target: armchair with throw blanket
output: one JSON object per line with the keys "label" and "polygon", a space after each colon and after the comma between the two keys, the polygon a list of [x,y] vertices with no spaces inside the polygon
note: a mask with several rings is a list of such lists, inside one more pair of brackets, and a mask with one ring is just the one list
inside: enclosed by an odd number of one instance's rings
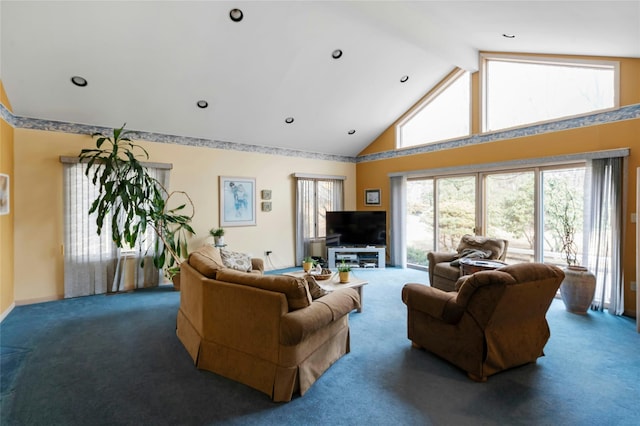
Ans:
{"label": "armchair with throw blanket", "polygon": [[429,252],[427,256],[428,258],[428,271],[431,286],[446,291],[454,291],[455,285],[461,274],[460,267],[458,261],[462,258],[470,258],[505,261],[508,245],[508,240],[476,236],[465,234],[461,239],[456,252]]}

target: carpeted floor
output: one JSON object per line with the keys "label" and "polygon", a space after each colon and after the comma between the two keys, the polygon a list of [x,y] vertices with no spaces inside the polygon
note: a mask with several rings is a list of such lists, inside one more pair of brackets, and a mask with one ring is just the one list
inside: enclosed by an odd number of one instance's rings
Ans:
{"label": "carpeted floor", "polygon": [[352,351],[330,368],[303,397],[296,396],[290,403],[272,403],[265,394],[208,372],[197,370],[175,335],[175,322],[180,294],[167,287],[111,296],[95,296],[17,307],[0,325],[1,425],[210,425],[214,424],[377,425],[636,425],[640,416],[640,335],[635,332],[635,320],[593,312],[581,317],[565,311],[561,301],[555,300],[548,314],[552,337],[538,362],[492,376],[485,384],[471,382],[463,372],[429,353],[412,348],[406,337],[406,309],[399,297],[405,282],[426,282],[428,274],[417,270],[390,268],[383,270],[357,270],[356,275],[371,282],[364,290],[364,311],[350,314]]}

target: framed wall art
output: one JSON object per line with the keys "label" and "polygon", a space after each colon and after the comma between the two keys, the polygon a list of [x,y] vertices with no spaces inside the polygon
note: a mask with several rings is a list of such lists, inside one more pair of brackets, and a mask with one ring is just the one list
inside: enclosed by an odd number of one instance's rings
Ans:
{"label": "framed wall art", "polygon": [[365,189],[365,205],[368,206],[380,206],[381,204],[381,190],[379,189]]}
{"label": "framed wall art", "polygon": [[10,185],[9,176],[6,174],[0,174],[0,215],[4,215],[9,214],[10,210],[10,206],[9,204],[10,200],[10,196],[9,191]]}
{"label": "framed wall art", "polygon": [[220,227],[246,226],[252,226],[256,225],[256,182],[255,178],[220,176],[219,186],[220,204]]}
{"label": "framed wall art", "polygon": [[261,193],[261,198],[264,200],[271,200],[272,195],[272,191],[270,190],[262,190]]}

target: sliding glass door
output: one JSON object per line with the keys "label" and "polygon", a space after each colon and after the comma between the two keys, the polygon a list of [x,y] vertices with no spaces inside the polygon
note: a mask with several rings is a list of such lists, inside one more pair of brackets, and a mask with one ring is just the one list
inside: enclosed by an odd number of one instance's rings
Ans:
{"label": "sliding glass door", "polygon": [[542,182],[543,228],[543,249],[541,261],[562,266],[568,265],[568,259],[574,263],[583,264],[584,226],[584,212],[585,208],[584,185],[585,171],[584,167],[553,170],[542,170],[541,175]]}
{"label": "sliding glass door", "polygon": [[427,266],[427,252],[432,251],[455,251],[463,234],[474,234],[476,207],[476,175],[467,175],[465,176],[444,177],[433,179],[424,179],[408,180],[407,185],[407,263],[420,266]]}
{"label": "sliding glass door", "polygon": [[569,166],[533,167],[519,170],[495,171],[453,176],[432,176],[407,180],[407,264],[426,267],[428,251],[455,251],[462,235],[475,234],[509,240],[506,263],[534,262],[545,262],[566,266],[564,244],[568,225],[573,230],[572,234],[577,250],[575,254],[579,263],[583,261],[583,214],[585,207],[584,187],[585,169],[583,164]]}
{"label": "sliding glass door", "polygon": [[437,251],[455,251],[463,234],[474,234],[476,223],[476,175],[470,176],[463,176],[447,177],[436,179],[436,194],[437,206],[436,213],[437,233]]}
{"label": "sliding glass door", "polygon": [[503,173],[495,173],[486,175],[484,181],[484,188],[485,200],[483,204],[485,213],[484,235],[509,240],[506,263],[529,262],[534,261],[536,235],[535,228],[535,172],[531,170]]}

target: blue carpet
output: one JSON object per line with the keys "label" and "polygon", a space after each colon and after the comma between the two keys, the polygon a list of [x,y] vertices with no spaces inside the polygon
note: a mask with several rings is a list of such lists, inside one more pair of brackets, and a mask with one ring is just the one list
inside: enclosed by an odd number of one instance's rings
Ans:
{"label": "blue carpet", "polygon": [[175,335],[175,323],[180,294],[167,287],[110,296],[93,296],[18,307],[0,324],[1,425],[288,425],[584,425],[588,424],[637,425],[640,414],[638,391],[640,384],[640,335],[635,332],[635,320],[593,312],[583,317],[566,312],[560,300],[554,301],[548,315],[552,336],[540,361],[492,376],[486,383],[471,382],[461,370],[422,350],[413,349],[406,337],[406,309],[399,296],[404,282],[427,282],[427,274],[417,270],[390,268],[382,270],[356,270],[355,275],[370,282],[364,289],[363,312],[350,314],[352,352],[338,361],[317,381],[304,397],[297,396],[289,403],[272,403],[266,395],[243,385],[196,368]]}

